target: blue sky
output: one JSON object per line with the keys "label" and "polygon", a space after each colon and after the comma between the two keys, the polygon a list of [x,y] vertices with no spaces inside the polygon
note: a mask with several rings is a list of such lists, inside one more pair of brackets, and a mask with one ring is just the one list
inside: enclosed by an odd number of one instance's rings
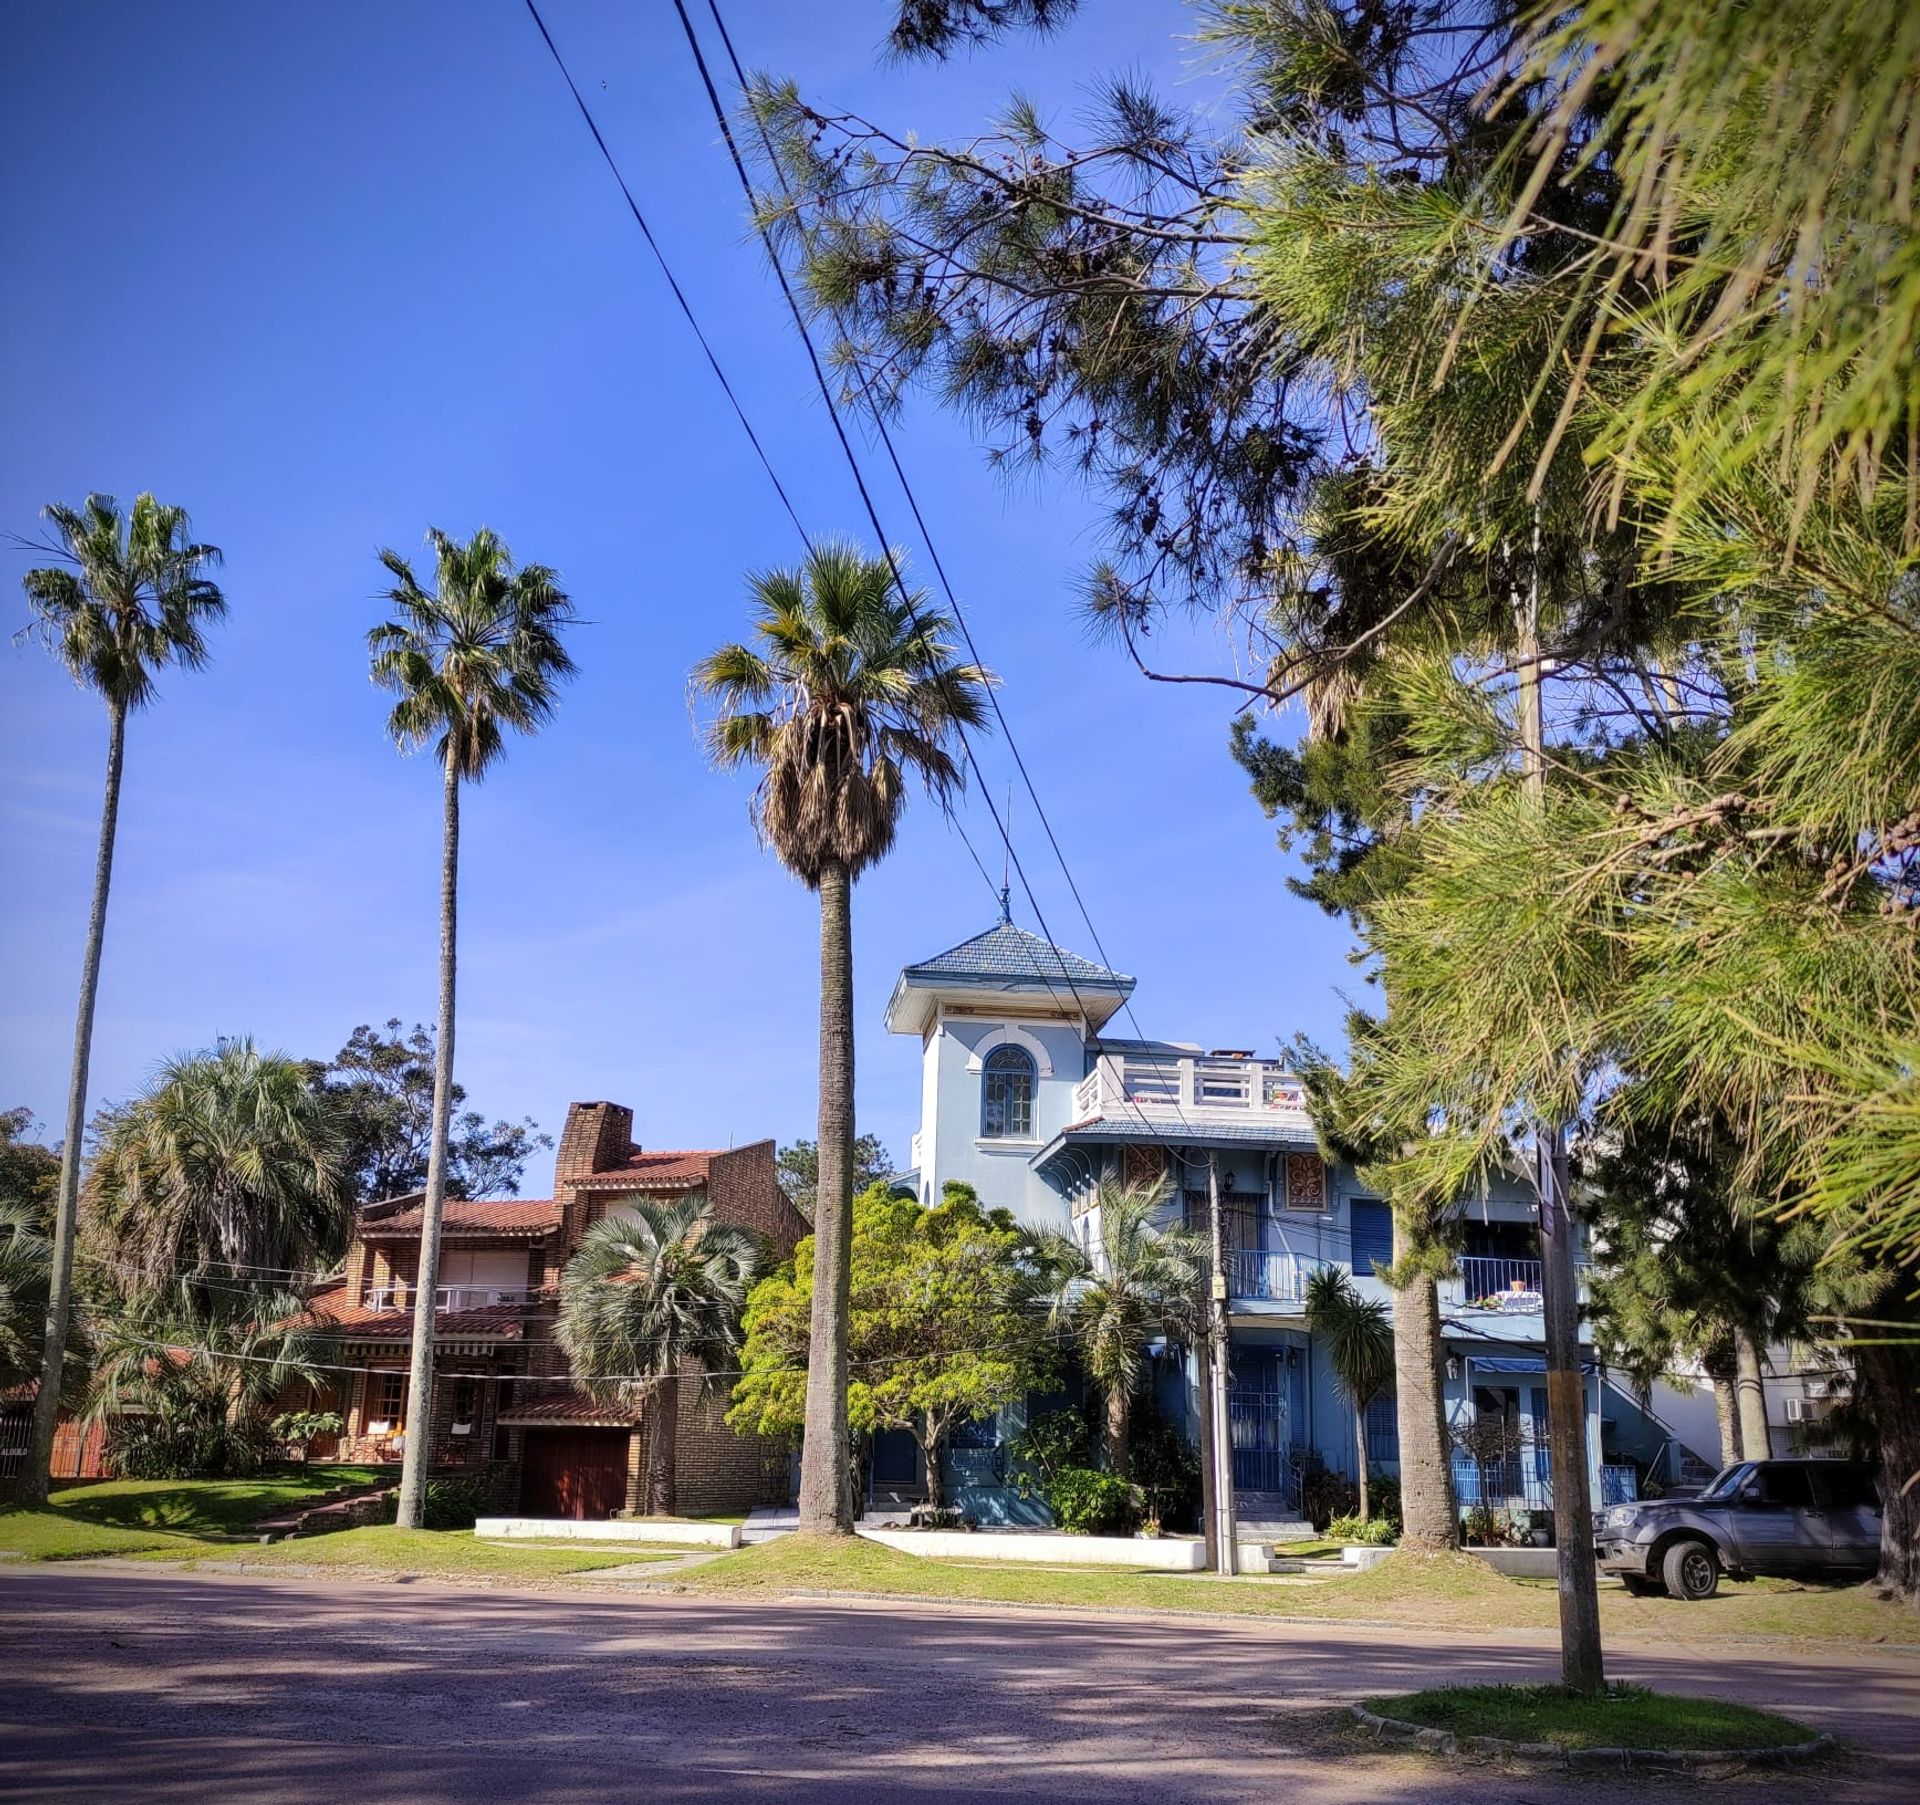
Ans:
{"label": "blue sky", "polygon": [[[359,1021],[433,1017],[438,818],[435,771],[389,747],[362,637],[378,614],[376,548],[491,524],[521,556],[557,565],[585,620],[572,641],[581,669],[552,725],[468,795],[464,824],[459,1074],[480,1107],[557,1124],[570,1097],[630,1102],[644,1145],[698,1145],[812,1133],[817,959],[814,900],[753,843],[744,783],[709,770],[688,714],[688,668],[744,624],[743,571],[795,558],[794,537],[518,0],[339,0],[318,9],[203,0],[167,7],[18,0],[0,18],[0,393],[0,529],[30,532],[45,501],[153,489],[225,550],[229,612],[206,673],[167,675],[158,706],[133,722],[93,1067],[95,1101],[127,1096],[164,1055],[238,1032],[302,1055],[328,1055]],[[1136,975],[1144,1033],[1266,1050],[1295,1029],[1337,1039],[1347,935],[1283,888],[1287,868],[1226,750],[1228,693],[1148,686],[1074,618],[1073,576],[1095,547],[1094,508],[1064,483],[1009,490],[955,420],[917,408],[899,446],[1105,948]],[[855,532],[863,520],[666,0],[546,0],[545,16],[811,528]],[[35,647],[5,647],[0,672],[0,1100],[61,1116],[104,755],[105,713]],[[796,75],[807,93],[932,137],[973,132],[1016,86],[1069,122],[1094,77],[1124,67],[1186,82],[1185,11],[1171,0],[1103,0],[1060,37],[929,68],[880,62],[887,0],[733,0],[728,20],[747,63]],[[880,1022],[895,971],[991,924],[990,889],[937,811],[913,807],[893,857],[855,892],[860,1117],[903,1159],[918,1108],[916,1050]],[[1013,831],[1049,926],[1076,951],[1094,949],[1022,796]],[[12,551],[0,553],[0,618],[24,620]],[[998,878],[992,828],[976,798],[961,813]],[[1003,742],[979,746],[996,798],[1013,772]]]}

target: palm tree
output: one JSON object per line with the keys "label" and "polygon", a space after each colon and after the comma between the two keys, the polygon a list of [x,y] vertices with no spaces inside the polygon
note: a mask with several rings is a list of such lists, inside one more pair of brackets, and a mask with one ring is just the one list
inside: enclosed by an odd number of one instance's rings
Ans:
{"label": "palm tree", "polygon": [[944,805],[964,780],[952,743],[984,722],[989,673],[976,664],[954,662],[953,622],[895,584],[892,560],[865,556],[852,544],[831,541],[811,550],[801,568],[766,572],[750,580],[757,645],[725,645],[697,665],[693,682],[717,707],[708,742],[718,764],[760,768],[752,810],[757,830],[787,867],[819,896],[821,920],[820,1077],[814,1285],[800,1492],[800,1528],[816,1534],[851,1534],[853,1518],[847,1401],[854,1073],[850,891],[855,878],[891,848],[911,775]]}
{"label": "palm tree", "polygon": [[1394,1383],[1394,1332],[1383,1302],[1362,1297],[1347,1274],[1335,1266],[1322,1266],[1310,1275],[1305,1295],[1305,1325],[1325,1351],[1337,1388],[1353,1409],[1358,1465],[1359,1512],[1362,1523],[1369,1519],[1369,1473],[1365,1417],[1371,1402],[1387,1393]]}
{"label": "palm tree", "polygon": [[[433,1316],[445,1195],[454,1056],[460,784],[479,780],[504,751],[504,727],[531,733],[552,715],[559,682],[575,668],[559,637],[575,614],[552,569],[531,564],[515,569],[506,545],[485,527],[463,545],[435,528],[426,537],[436,561],[437,592],[424,591],[407,562],[389,548],[379,558],[396,582],[387,594],[396,614],[369,632],[372,680],[399,694],[389,716],[389,732],[403,751],[433,743],[443,771],[443,840],[440,919],[439,1006],[433,1106],[412,1340],[409,1396],[424,1403],[416,1414],[423,1427],[432,1420]],[[401,1528],[423,1526],[428,1436],[423,1432],[406,1439],[398,1513]]]}
{"label": "palm tree", "polygon": [[52,1249],[37,1215],[27,1203],[10,1198],[0,1198],[0,1392],[31,1380],[39,1371],[41,1358],[40,1337],[46,1318]]}
{"label": "palm tree", "polygon": [[761,1246],[749,1231],[715,1220],[709,1201],[635,1201],[627,1212],[605,1218],[591,1227],[563,1273],[556,1336],[577,1377],[589,1392],[605,1401],[642,1405],[649,1437],[645,1508],[649,1515],[671,1515],[676,1507],[675,1457],[680,1379],[691,1371],[714,1373],[730,1370],[741,1343],[741,1311],[761,1264]]}
{"label": "palm tree", "polygon": [[1097,1191],[1097,1243],[1090,1249],[1062,1230],[1039,1231],[1030,1238],[1029,1263],[1035,1291],[1048,1310],[1050,1328],[1071,1338],[1084,1372],[1101,1389],[1105,1404],[1104,1446],[1108,1470],[1122,1479],[1129,1475],[1131,1406],[1149,1346],[1156,1338],[1189,1343],[1201,1329],[1203,1277],[1210,1252],[1202,1236],[1180,1227],[1155,1227],[1165,1194],[1158,1186],[1125,1186],[1106,1180]]}
{"label": "palm tree", "polygon": [[107,772],[78,1008],[55,1214],[52,1268],[31,1446],[16,1487],[17,1501],[28,1506],[45,1504],[72,1316],[72,1273],[91,1046],[120,793],[128,715],[154,700],[156,673],[172,662],[196,670],[208,661],[203,628],[225,612],[225,598],[204,572],[221,562],[218,548],[191,540],[187,514],[142,493],[126,517],[111,495],[94,493],[77,509],[54,503],[42,512],[54,536],[22,544],[60,560],[28,571],[22,580],[33,616],[28,629],[52,650],[79,685],[97,692],[107,704],[109,719]]}
{"label": "palm tree", "polygon": [[242,1039],[165,1063],[147,1092],[105,1117],[85,1189],[85,1236],[116,1289],[124,1293],[177,1287],[187,1308],[243,1286],[284,1290],[330,1266],[344,1251],[352,1221],[344,1126],[332,1097],[313,1088],[303,1064]]}

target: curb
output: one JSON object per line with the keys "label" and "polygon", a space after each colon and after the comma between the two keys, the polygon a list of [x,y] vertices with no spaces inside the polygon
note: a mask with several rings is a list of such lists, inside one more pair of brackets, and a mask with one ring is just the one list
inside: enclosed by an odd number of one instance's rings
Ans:
{"label": "curb", "polygon": [[1569,1749],[1553,1743],[1530,1743],[1483,1735],[1461,1737],[1448,1731],[1381,1716],[1356,1703],[1349,1707],[1355,1720],[1380,1740],[1401,1740],[1426,1751],[1452,1756],[1462,1753],[1553,1761],[1571,1768],[1654,1766],[1693,1769],[1792,1765],[1826,1753],[1835,1747],[1832,1735],[1823,1733],[1803,1743],[1762,1748],[1717,1750],[1637,1748],[1597,1748]]}

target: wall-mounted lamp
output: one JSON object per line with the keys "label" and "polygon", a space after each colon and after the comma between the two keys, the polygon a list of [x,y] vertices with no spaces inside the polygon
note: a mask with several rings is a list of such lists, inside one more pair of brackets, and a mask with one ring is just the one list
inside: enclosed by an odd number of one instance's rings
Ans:
{"label": "wall-mounted lamp", "polygon": [[1457,1357],[1449,1356],[1446,1361],[1446,1376],[1449,1381],[1457,1381],[1461,1375],[1460,1363]]}

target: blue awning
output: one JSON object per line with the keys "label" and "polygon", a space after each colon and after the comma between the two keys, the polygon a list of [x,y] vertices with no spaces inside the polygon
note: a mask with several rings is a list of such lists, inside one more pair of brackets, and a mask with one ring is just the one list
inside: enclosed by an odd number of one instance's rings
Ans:
{"label": "blue awning", "polygon": [[[1515,1356],[1485,1356],[1474,1354],[1465,1357],[1476,1372],[1503,1374],[1521,1374],[1544,1373],[1546,1369],[1544,1358]],[[1596,1362],[1581,1362],[1581,1373],[1591,1375],[1601,1370]]]}

